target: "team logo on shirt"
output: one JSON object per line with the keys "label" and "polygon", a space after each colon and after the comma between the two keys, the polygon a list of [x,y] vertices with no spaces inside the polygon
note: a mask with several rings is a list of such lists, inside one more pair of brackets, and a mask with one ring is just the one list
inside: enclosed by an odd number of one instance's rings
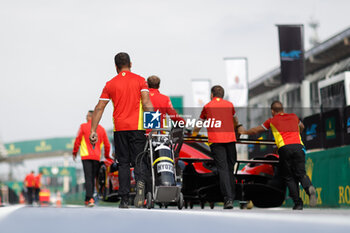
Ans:
{"label": "team logo on shirt", "polygon": [[157,129],[161,127],[161,114],[158,109],[156,112],[144,112],[144,123],[143,125],[145,129]]}

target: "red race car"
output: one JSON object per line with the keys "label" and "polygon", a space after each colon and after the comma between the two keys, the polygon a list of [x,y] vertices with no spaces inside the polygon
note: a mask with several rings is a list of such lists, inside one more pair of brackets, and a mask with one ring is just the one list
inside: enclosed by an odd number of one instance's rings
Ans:
{"label": "red race car", "polygon": [[[236,189],[235,199],[239,201],[241,208],[246,208],[248,201],[252,201],[255,206],[260,207],[276,207],[282,205],[285,198],[286,185],[281,178],[278,163],[278,155],[272,154],[268,154],[261,158],[255,158],[251,160],[238,160],[235,172],[235,180],[231,181],[236,183]],[[182,191],[185,201],[185,208],[188,207],[192,208],[194,204],[200,204],[203,209],[207,201],[212,209],[214,207],[215,202],[223,202],[223,198],[220,192],[218,175],[216,166],[212,158],[209,146],[205,143],[205,139],[200,139],[188,138],[185,142],[180,153],[179,159],[186,163],[182,175],[183,184]],[[239,140],[238,143],[254,143],[254,140]],[[239,171],[240,164],[247,164]]]}
{"label": "red race car", "polygon": [[[209,202],[210,207],[214,208],[215,202],[222,202],[223,198],[220,192],[217,169],[211,155],[210,149],[204,138],[194,140],[189,137],[184,137],[184,141],[178,154],[176,160],[178,178],[181,182],[185,208],[191,207],[195,204],[200,204],[203,209],[205,204]],[[235,199],[240,201],[241,208],[245,208],[248,201],[252,201],[255,206],[260,207],[276,207],[281,205],[285,198],[286,186],[279,175],[278,160],[278,155],[272,154],[268,154],[261,158],[255,158],[251,160],[238,160],[235,172],[235,180],[231,181],[236,183],[236,192]],[[112,159],[101,162],[98,179],[98,191],[100,199],[106,201],[118,201],[120,198],[118,194],[119,185],[118,176],[117,165]],[[131,190],[130,194],[131,204],[135,193],[135,182],[133,168],[130,170],[131,182]],[[247,164],[240,170],[238,169],[243,162]]]}
{"label": "red race car", "polygon": [[[119,185],[118,165],[115,161],[111,159],[107,159],[100,163],[100,167],[99,169],[97,187],[98,185],[98,195],[100,200],[110,202],[115,202],[120,200],[120,196],[118,195]],[[131,168],[130,171],[131,188],[130,193],[130,199],[132,200],[136,193],[135,192],[135,187],[136,183],[134,175],[134,168]]]}

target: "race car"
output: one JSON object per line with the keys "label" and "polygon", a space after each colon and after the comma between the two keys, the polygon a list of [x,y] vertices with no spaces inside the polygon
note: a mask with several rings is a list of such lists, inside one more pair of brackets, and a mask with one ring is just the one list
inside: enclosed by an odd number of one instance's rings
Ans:
{"label": "race car", "polygon": [[[285,197],[286,186],[281,177],[278,165],[278,155],[274,154],[268,154],[263,157],[255,158],[251,160],[238,160],[235,172],[235,180],[231,181],[235,183],[235,200],[238,200],[241,208],[246,208],[250,200],[256,207],[276,207],[282,205]],[[181,149],[179,159],[187,163],[182,174],[183,183],[182,192],[184,195],[185,207],[193,208],[193,204],[199,204],[203,209],[207,202],[213,209],[216,202],[223,202],[223,197],[220,192],[218,172],[214,162],[211,156],[210,148],[205,142],[205,138],[200,139],[188,138],[184,143],[183,149]],[[241,140],[240,143],[256,143],[253,141],[245,140]],[[240,164],[247,164],[239,171]]]}
{"label": "race car", "polygon": [[[113,159],[109,158],[99,163],[100,165],[98,174],[97,181],[98,198],[103,201],[110,202],[115,202],[120,200],[120,195],[118,194],[119,186],[119,182],[118,165]],[[135,189],[136,183],[134,175],[134,168],[131,168],[130,171],[131,191],[130,189],[130,200],[133,201],[135,194]]]}
{"label": "race car", "polygon": [[[184,197],[184,208],[193,208],[194,204],[199,204],[203,209],[207,202],[213,209],[216,202],[223,202],[223,198],[220,192],[219,183],[219,179],[216,166],[212,157],[209,146],[205,138],[195,139],[187,136],[179,149],[176,161],[180,184],[182,187],[181,191]],[[261,158],[255,158],[251,160],[241,160],[237,161],[237,168],[235,171],[236,180],[231,181],[236,183],[236,190],[235,199],[239,201],[241,208],[246,208],[249,201],[252,201],[256,207],[276,207],[281,205],[285,198],[285,194],[286,186],[283,182],[279,174],[278,167],[278,155],[272,154],[268,154]],[[98,191],[100,199],[106,201],[118,201],[120,198],[118,194],[119,185],[118,176],[117,165],[113,160],[109,159],[101,163],[98,179],[99,186]],[[130,171],[131,182],[130,199],[132,204],[133,197],[135,194],[135,179],[132,167]],[[237,169],[244,163],[246,164],[241,170]],[[252,143],[248,141],[245,143]]]}

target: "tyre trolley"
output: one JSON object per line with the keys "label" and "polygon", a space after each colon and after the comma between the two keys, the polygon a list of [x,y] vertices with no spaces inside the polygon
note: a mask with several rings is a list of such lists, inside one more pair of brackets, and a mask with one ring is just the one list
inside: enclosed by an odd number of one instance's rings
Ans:
{"label": "tyre trolley", "polygon": [[155,203],[161,206],[166,206],[170,204],[177,204],[178,209],[182,209],[184,204],[183,194],[181,192],[181,182],[177,182],[178,178],[176,173],[177,161],[176,159],[183,143],[183,129],[176,128],[171,130],[167,129],[162,129],[152,130],[149,134],[147,144],[151,169],[151,177],[152,191],[146,194],[146,198],[147,202],[146,207],[149,209],[153,207]]}

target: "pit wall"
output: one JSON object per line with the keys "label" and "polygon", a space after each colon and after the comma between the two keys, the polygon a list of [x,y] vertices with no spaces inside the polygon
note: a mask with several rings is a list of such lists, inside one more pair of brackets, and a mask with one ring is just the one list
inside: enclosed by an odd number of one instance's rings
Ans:
{"label": "pit wall", "polygon": [[[317,207],[350,207],[350,146],[345,146],[314,152],[308,152],[306,155],[306,172],[312,181],[317,191]],[[300,194],[306,206],[309,202],[308,196],[301,187]]]}

